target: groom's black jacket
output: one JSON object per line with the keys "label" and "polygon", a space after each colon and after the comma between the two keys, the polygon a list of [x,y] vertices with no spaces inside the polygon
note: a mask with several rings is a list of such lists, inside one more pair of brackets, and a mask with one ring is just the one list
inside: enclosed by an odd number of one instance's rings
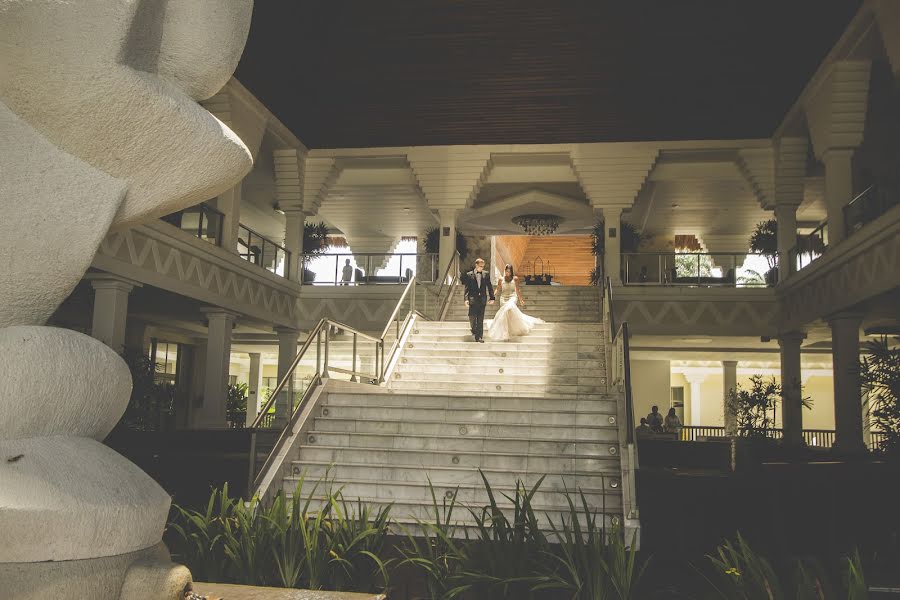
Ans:
{"label": "groom's black jacket", "polygon": [[477,281],[474,270],[466,273],[464,280],[465,288],[465,298],[469,303],[470,314],[475,307],[483,311],[486,305],[488,300],[495,300],[494,291],[487,271],[482,271],[482,284],[479,288]]}

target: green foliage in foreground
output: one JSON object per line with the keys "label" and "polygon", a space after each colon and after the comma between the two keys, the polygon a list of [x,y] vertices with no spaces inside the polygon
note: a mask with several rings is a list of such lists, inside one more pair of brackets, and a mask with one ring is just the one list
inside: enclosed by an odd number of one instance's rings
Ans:
{"label": "green foliage in foreground", "polygon": [[[463,507],[457,500],[457,492],[438,498],[432,485],[429,518],[404,531],[398,546],[389,543],[391,506],[376,511],[361,501],[350,503],[325,480],[314,483],[308,495],[302,496],[303,477],[291,498],[280,492],[269,506],[229,497],[227,485],[220,491],[214,491],[203,512],[174,507],[170,527],[176,559],[186,564],[197,580],[296,588],[372,592],[388,589],[390,572],[400,567],[418,573],[430,600],[480,600],[510,598],[532,600],[628,600],[647,597],[646,572],[649,560],[638,558],[633,544],[616,525],[607,527],[601,514],[591,510],[584,493],[564,493],[568,508],[557,519],[548,519],[543,531],[532,502],[544,478],[529,489],[520,481],[502,509],[487,479],[481,474],[488,503],[479,507]],[[765,558],[755,553],[740,534],[735,542],[726,540],[708,559],[707,568],[696,570],[708,584],[701,590],[679,590],[689,597],[748,600],[860,600],[868,596],[859,553],[844,559],[839,573],[812,560],[798,561],[787,578]],[[468,512],[468,528],[458,524],[460,512]]]}
{"label": "green foliage in foreground", "polygon": [[836,582],[822,564],[813,560],[796,561],[792,577],[780,577],[769,561],[752,550],[740,533],[736,543],[729,541],[718,547],[716,555],[708,557],[713,567],[713,577],[708,579],[712,592],[710,597],[725,600],[829,600],[834,599],[865,600],[868,596],[859,553],[855,552],[851,557],[844,559],[843,579]]}
{"label": "green foliage in foreground", "polygon": [[388,533],[390,505],[375,512],[361,502],[353,504],[345,500],[340,490],[325,489],[324,499],[313,501],[322,482],[318,482],[306,498],[301,495],[302,478],[294,495],[290,499],[281,491],[268,507],[254,500],[248,503],[229,497],[227,484],[220,492],[214,491],[204,512],[174,507],[174,517],[169,526],[174,534],[173,551],[177,559],[188,566],[197,580],[293,588],[362,591],[377,591],[387,587],[389,561],[383,559]]}

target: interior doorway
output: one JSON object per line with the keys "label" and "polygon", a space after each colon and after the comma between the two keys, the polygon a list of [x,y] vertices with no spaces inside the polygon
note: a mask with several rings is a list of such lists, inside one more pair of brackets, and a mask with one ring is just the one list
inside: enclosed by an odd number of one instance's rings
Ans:
{"label": "interior doorway", "polygon": [[590,273],[595,265],[595,258],[592,253],[591,235],[581,235],[549,235],[545,236],[505,235],[495,236],[493,242],[494,263],[497,276],[501,275],[505,264],[512,264],[522,283],[535,284],[577,286],[590,286]]}

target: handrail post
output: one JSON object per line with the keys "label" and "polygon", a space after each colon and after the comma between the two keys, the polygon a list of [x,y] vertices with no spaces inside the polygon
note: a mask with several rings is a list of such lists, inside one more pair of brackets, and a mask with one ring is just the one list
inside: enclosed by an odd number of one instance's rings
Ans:
{"label": "handrail post", "polygon": [[350,380],[352,382],[357,382],[358,380],[356,373],[357,369],[357,333],[354,332],[352,342],[352,364],[351,369],[353,373]]}
{"label": "handrail post", "polygon": [[320,376],[322,372],[321,353],[321,342],[322,332],[320,328],[316,336],[316,374]]}
{"label": "handrail post", "polygon": [[328,372],[329,360],[329,346],[330,338],[331,322],[327,321],[325,326],[325,330],[324,337],[325,335],[324,348],[324,358],[323,369],[321,375],[322,379],[327,379],[329,376]]}
{"label": "handrail post", "polygon": [[246,499],[252,499],[254,483],[256,475],[256,453],[257,433],[255,429],[251,429],[249,459],[249,464],[247,488]]}

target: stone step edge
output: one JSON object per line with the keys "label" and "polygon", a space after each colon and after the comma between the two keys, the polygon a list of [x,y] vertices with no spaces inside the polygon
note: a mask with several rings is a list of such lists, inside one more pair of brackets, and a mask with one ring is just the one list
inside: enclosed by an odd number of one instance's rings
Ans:
{"label": "stone step edge", "polygon": [[[620,392],[606,392],[608,393],[582,394],[580,398],[575,398],[575,394],[555,394],[551,396],[541,395],[519,396],[514,399],[518,400],[546,400],[551,399],[556,400],[560,399],[564,400],[581,401],[617,401],[619,396],[624,400],[624,393]],[[389,387],[371,386],[378,387],[386,391],[371,395],[382,395],[403,396],[408,398],[425,397],[446,397],[448,398],[459,397],[471,398],[479,396],[466,392],[442,391],[438,393],[427,394],[419,393],[411,394],[406,390],[397,390]],[[357,393],[351,390],[341,390],[332,393],[346,395],[359,395],[364,396],[369,393],[361,391]],[[597,398],[591,398],[585,399],[584,396],[597,396]],[[618,398],[605,398],[610,395],[614,395]]]}
{"label": "stone step edge", "polygon": [[[504,470],[493,468],[482,468],[466,466],[441,465],[437,466],[427,466],[410,464],[392,465],[383,464],[377,465],[347,461],[291,461],[291,465],[300,462],[304,465],[312,465],[325,468],[334,467],[354,467],[371,468],[375,467],[404,469],[425,471],[468,472],[475,473],[479,470],[487,475],[496,474],[508,474],[510,470]],[[596,477],[603,475],[612,478],[620,478],[620,470],[608,473],[593,471],[572,470],[564,472],[552,471],[539,473],[540,475],[555,476]],[[300,479],[299,475],[290,475],[285,478]],[[537,473],[526,473],[524,475],[537,475]],[[323,481],[321,477],[315,481]],[[490,483],[490,476],[487,477]]]}
{"label": "stone step edge", "polygon": [[[541,438],[531,437],[527,438],[507,437],[496,437],[468,435],[444,435],[436,434],[430,435],[424,434],[386,433],[364,432],[326,431],[314,429],[307,434],[332,435],[352,435],[358,438],[379,437],[391,437],[409,439],[423,439],[454,440],[463,439],[477,441],[523,442],[558,443],[582,443],[611,444],[618,445],[618,440],[600,440],[584,439],[562,440],[554,438]],[[606,427],[596,427],[591,429],[600,429],[617,430],[617,426],[610,426]],[[430,451],[420,449],[421,453]],[[312,447],[316,443],[306,444]]]}
{"label": "stone step edge", "polygon": [[[434,509],[430,499],[420,503],[407,501],[399,502],[393,499],[384,498],[361,497],[357,496],[345,498],[349,505],[355,505],[359,500],[369,506],[384,506],[391,505],[391,521],[395,523],[405,523],[418,524],[420,520],[408,514],[395,514],[396,507],[414,507],[419,508],[424,507],[430,511]],[[452,519],[451,527],[473,527],[475,523],[468,511],[469,508],[479,509],[487,505],[483,503],[471,504],[458,499],[454,508],[454,515],[461,514],[467,516],[469,520]],[[544,505],[532,504],[532,508],[537,512],[570,514],[570,508],[566,506]],[[592,506],[588,503],[592,514],[610,517],[622,517],[623,513],[620,507],[604,512],[601,506]],[[503,510],[512,510],[514,505],[505,498],[501,497],[496,499],[498,507]],[[442,519],[444,517],[442,504],[444,494],[436,495]],[[584,519],[583,508],[579,502],[576,506],[580,519]],[[325,494],[313,496],[313,501],[325,500]],[[293,498],[293,494],[285,492],[285,496],[288,501]],[[548,523],[546,531],[552,530]],[[305,495],[303,501],[310,496]],[[422,519],[423,522],[433,522]],[[559,523],[553,523],[559,527]],[[430,516],[433,517],[433,511]]]}
{"label": "stone step edge", "polygon": [[[403,481],[372,479],[356,479],[336,477],[332,477],[327,482],[338,486],[350,484],[375,485],[385,485],[408,488],[417,488],[428,487],[428,481]],[[538,491],[564,494],[568,492],[577,494],[578,491],[599,495],[612,496],[621,496],[621,488],[604,489],[600,488],[585,488],[579,487],[573,490],[557,489],[550,489],[542,487]],[[461,490],[485,490],[483,482],[469,483],[461,483],[457,482],[440,484],[433,483],[434,488],[438,486],[443,488],[450,487],[457,488]],[[502,497],[501,493],[515,493],[516,487],[508,485],[491,485],[491,489],[495,496]],[[300,476],[285,476],[284,482],[299,480]],[[533,485],[525,486],[529,491]]]}
{"label": "stone step edge", "polygon": [[[385,448],[361,446],[342,446],[301,444],[297,452],[301,457],[295,460],[290,460],[291,464],[304,462],[301,458],[303,449],[326,450],[342,450],[376,452],[383,451],[398,453],[414,453],[418,455],[425,453],[429,454],[455,456],[462,455],[497,457],[510,457],[521,458],[523,453],[501,452],[476,452],[461,450],[429,450],[398,448]],[[556,459],[601,460],[618,460],[620,454],[617,450],[616,454],[592,455],[580,455],[568,453],[562,453],[552,454],[527,452],[523,455],[530,458]],[[607,444],[618,446],[618,444]]]}
{"label": "stone step edge", "polygon": [[[458,407],[446,408],[430,406],[380,406],[377,408],[396,408],[400,409],[411,408],[417,410],[468,410],[484,412],[515,413],[550,414],[595,415],[600,415],[617,416],[616,413],[603,411],[589,410],[550,410],[528,409],[490,408],[470,408]],[[328,404],[327,402],[321,407],[334,408],[374,408],[369,404]],[[611,402],[615,402],[615,400],[607,400]]]}
{"label": "stone step edge", "polygon": [[[443,425],[457,427],[481,425],[520,427],[537,427],[541,428],[552,427],[570,429],[617,430],[618,424],[588,425],[561,425],[518,423],[504,423],[477,421],[447,421],[407,419],[385,419],[332,416],[326,416],[316,415],[315,420],[321,420],[339,422],[393,423],[408,423],[434,425]],[[339,432],[319,431],[323,433],[364,433],[368,434],[374,432]],[[406,437],[412,437],[420,434],[412,434],[408,435],[392,432],[388,435],[402,435]],[[437,435],[430,436],[420,435],[424,437],[458,437]],[[493,437],[492,439],[505,439],[503,438]],[[474,439],[474,436],[465,436]],[[562,442],[571,440],[558,440]]]}

